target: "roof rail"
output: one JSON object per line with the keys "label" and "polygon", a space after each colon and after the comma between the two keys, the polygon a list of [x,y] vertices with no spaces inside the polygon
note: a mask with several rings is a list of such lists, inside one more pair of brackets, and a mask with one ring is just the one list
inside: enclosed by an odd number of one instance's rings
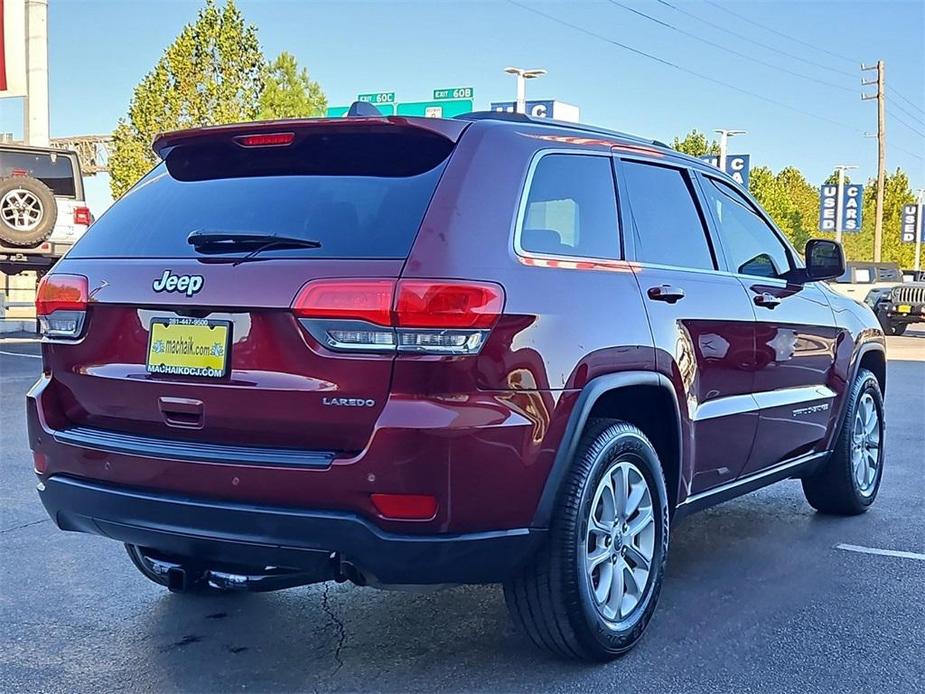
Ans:
{"label": "roof rail", "polygon": [[658,140],[646,138],[587,124],[556,120],[554,119],[533,117],[526,114],[504,111],[475,111],[455,116],[455,119],[466,120],[497,120],[502,121],[528,123],[542,126],[566,128],[579,131],[619,137],[627,140],[669,148],[667,144]]}

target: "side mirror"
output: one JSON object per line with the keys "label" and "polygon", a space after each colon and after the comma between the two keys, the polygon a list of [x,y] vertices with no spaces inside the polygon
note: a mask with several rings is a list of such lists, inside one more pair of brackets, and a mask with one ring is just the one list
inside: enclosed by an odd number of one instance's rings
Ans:
{"label": "side mirror", "polygon": [[815,239],[808,241],[805,250],[806,277],[808,281],[814,281],[831,279],[841,276],[846,270],[846,263],[842,246],[834,241],[823,239]]}

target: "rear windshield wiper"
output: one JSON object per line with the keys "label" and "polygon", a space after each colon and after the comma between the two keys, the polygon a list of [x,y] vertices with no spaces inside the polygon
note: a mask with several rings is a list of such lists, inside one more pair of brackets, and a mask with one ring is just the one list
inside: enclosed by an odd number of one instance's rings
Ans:
{"label": "rear windshield wiper", "polygon": [[187,238],[187,242],[198,250],[208,254],[223,253],[230,253],[250,249],[249,253],[241,258],[235,260],[235,264],[246,261],[263,251],[272,248],[320,248],[320,241],[293,236],[254,232],[229,232],[206,230],[199,229],[190,233]]}
{"label": "rear windshield wiper", "polygon": [[263,246],[267,245],[293,247],[318,248],[322,245],[319,241],[295,236],[255,232],[229,232],[200,229],[190,233],[187,238],[187,242],[197,248],[208,247],[211,252],[220,252],[226,250],[230,252],[240,250],[244,247]]}

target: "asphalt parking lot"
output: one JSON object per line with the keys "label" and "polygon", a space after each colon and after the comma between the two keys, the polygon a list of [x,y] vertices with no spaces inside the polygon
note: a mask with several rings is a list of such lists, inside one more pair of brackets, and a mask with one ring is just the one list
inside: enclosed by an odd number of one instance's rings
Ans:
{"label": "asphalt parking lot", "polygon": [[[925,332],[889,339],[886,464],[879,500],[868,514],[843,520],[816,515],[804,500],[798,481],[782,483],[687,519],[673,530],[668,575],[657,614],[639,647],[615,664],[591,666],[558,661],[535,651],[510,625],[498,587],[464,587],[423,594],[378,591],[331,583],[270,594],[194,597],[171,595],[138,575],[120,545],[98,537],[59,532],[46,516],[35,493],[23,413],[23,395],[41,369],[34,342],[0,341],[0,690],[43,692],[98,691],[357,691],[872,692],[925,692],[925,347]],[[897,557],[839,549],[841,544],[909,553]]]}

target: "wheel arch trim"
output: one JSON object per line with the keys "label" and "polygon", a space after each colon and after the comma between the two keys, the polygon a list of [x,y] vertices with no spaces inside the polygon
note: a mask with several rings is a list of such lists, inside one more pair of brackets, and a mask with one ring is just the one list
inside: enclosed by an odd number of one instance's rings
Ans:
{"label": "wheel arch trim", "polygon": [[[684,458],[684,439],[682,434],[681,413],[677,394],[669,379],[663,374],[651,371],[626,371],[599,376],[593,379],[582,389],[570,414],[564,433],[545,483],[533,520],[532,527],[547,528],[551,520],[558,495],[576,453],[581,436],[596,403],[607,393],[636,386],[657,387],[665,390],[670,394],[675,416],[674,426],[678,450],[677,460],[671,462],[677,469],[676,480],[681,480],[681,462]],[[678,496],[680,489],[673,495],[669,492],[669,498]],[[664,467],[667,461],[660,461]]]}

